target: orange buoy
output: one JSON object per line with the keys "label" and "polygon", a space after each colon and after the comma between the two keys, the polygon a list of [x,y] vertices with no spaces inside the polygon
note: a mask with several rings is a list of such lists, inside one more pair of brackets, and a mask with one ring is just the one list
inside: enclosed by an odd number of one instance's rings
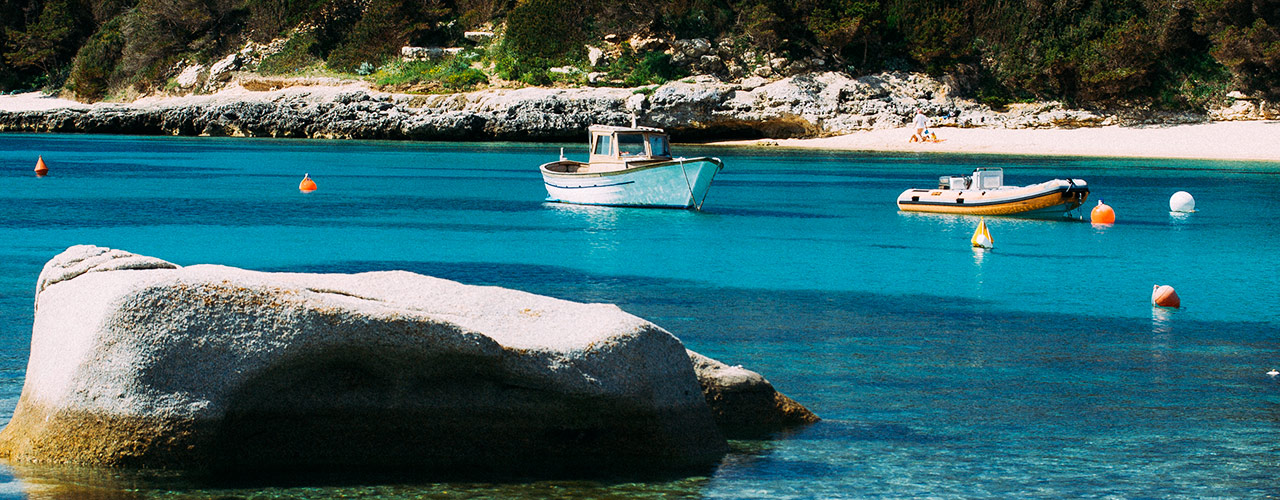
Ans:
{"label": "orange buoy", "polygon": [[309,178],[309,173],[304,175],[304,179],[300,183],[299,190],[304,193],[309,193],[314,191],[318,188],[315,182]]}
{"label": "orange buoy", "polygon": [[41,177],[46,175],[49,169],[43,161],[42,155],[39,157],[36,165],[34,171],[36,175]]}
{"label": "orange buoy", "polygon": [[1099,200],[1098,205],[1094,207],[1091,213],[1091,222],[1094,224],[1113,224],[1115,221],[1115,212],[1109,205],[1104,204],[1102,200]]}
{"label": "orange buoy", "polygon": [[1155,306],[1175,308],[1180,308],[1180,299],[1173,286],[1163,285],[1153,285],[1152,302]]}

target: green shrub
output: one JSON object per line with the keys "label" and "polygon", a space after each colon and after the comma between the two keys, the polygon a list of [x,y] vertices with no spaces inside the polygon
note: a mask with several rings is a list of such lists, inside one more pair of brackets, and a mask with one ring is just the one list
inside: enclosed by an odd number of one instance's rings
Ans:
{"label": "green shrub", "polygon": [[124,38],[120,30],[123,18],[118,18],[105,25],[86,42],[75,56],[67,87],[82,99],[99,100],[106,95],[113,83],[113,77],[116,73],[124,45]]}
{"label": "green shrub", "polygon": [[624,47],[622,54],[611,64],[608,70],[610,80],[622,80],[625,85],[631,87],[653,84],[662,84],[688,75],[672,64],[670,54],[659,52],[647,51],[642,54],[637,54],[628,47]]}
{"label": "green shrub", "polygon": [[519,81],[525,84],[533,86],[541,86],[551,83],[550,73],[544,67],[531,67],[524,71],[520,76]]}
{"label": "green shrub", "polygon": [[500,46],[493,47],[493,48],[488,56],[493,62],[496,75],[505,80],[519,80],[522,74],[522,69],[520,64],[514,56]]}
{"label": "green shrub", "polygon": [[812,33],[818,43],[850,58],[858,60],[865,66],[870,54],[870,46],[882,37],[882,24],[880,8],[880,2],[861,0],[836,0],[819,2],[811,9],[806,9],[807,14],[805,25]]}
{"label": "green shrub", "polygon": [[584,46],[588,34],[584,26],[586,11],[582,2],[565,2],[557,0],[523,0],[507,15],[507,26],[503,42],[515,58],[523,63],[541,61],[543,65],[582,60],[586,55]]}
{"label": "green shrub", "polygon": [[686,2],[674,3],[661,19],[662,24],[672,29],[678,38],[706,38],[713,39],[729,30],[732,26],[738,15],[734,10],[724,3],[713,0],[694,0]]}
{"label": "green shrub", "polygon": [[325,58],[330,69],[345,72],[354,72],[362,63],[379,64],[396,56],[401,47],[408,45],[449,43],[462,33],[455,23],[443,22],[451,17],[452,10],[440,1],[410,0],[370,0],[366,9],[342,40]]}
{"label": "green shrub", "polygon": [[1181,109],[1185,108],[1201,110],[1217,105],[1229,104],[1225,95],[1231,90],[1232,76],[1230,71],[1207,54],[1190,54],[1171,69],[1168,78],[1164,83],[1162,92],[1158,96],[1159,104],[1167,108]]}
{"label": "green shrub", "polygon": [[785,20],[764,3],[758,3],[744,10],[741,14],[740,29],[752,42],[756,46],[767,52],[775,51],[781,44],[783,37],[779,32],[785,30]]}
{"label": "green shrub", "polygon": [[407,22],[401,12],[402,0],[372,0],[364,14],[354,26],[348,37],[326,57],[326,63],[330,69],[346,72],[355,72],[362,63],[378,64],[390,58],[407,42]]}
{"label": "green shrub", "polygon": [[265,43],[270,41],[292,28],[308,17],[313,15],[326,4],[326,0],[246,0],[243,5],[249,10],[245,22],[245,28],[250,38],[258,42]]}
{"label": "green shrub", "polygon": [[508,2],[505,0],[458,0],[456,11],[459,17],[459,20],[464,28],[477,27],[484,23],[492,21],[506,11]]}
{"label": "green shrub", "polygon": [[[9,49],[3,55],[11,65],[20,68],[37,68],[41,71],[50,74],[63,67],[72,56],[83,39],[80,16],[84,14],[78,6],[67,0],[52,0],[43,5],[36,20],[24,30],[11,29],[5,30],[0,29],[0,34],[7,39],[4,48]],[[5,12],[5,16],[23,16],[18,12]],[[33,7],[40,5],[33,2]]]}
{"label": "green shrub", "polygon": [[258,66],[258,72],[267,75],[280,75],[297,73],[322,62],[313,52],[316,41],[315,33],[307,32],[291,38],[284,46],[281,51],[264,58]]}
{"label": "green shrub", "polygon": [[372,76],[378,85],[407,85],[423,83],[436,83],[448,90],[467,90],[488,81],[488,77],[481,71],[471,67],[464,58],[456,58],[438,62],[426,61],[416,61],[392,64],[384,67]]}

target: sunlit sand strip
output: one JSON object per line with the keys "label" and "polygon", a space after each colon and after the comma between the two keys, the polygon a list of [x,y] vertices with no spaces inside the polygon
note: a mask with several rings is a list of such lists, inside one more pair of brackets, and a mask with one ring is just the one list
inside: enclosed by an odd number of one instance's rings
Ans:
{"label": "sunlit sand strip", "polygon": [[825,138],[801,139],[726,141],[715,144],[756,146],[761,144],[800,148],[888,152],[934,152],[1021,155],[1128,157],[1280,161],[1280,121],[1251,121],[1165,126],[1124,127],[1120,126],[1068,129],[981,129],[935,128],[942,143],[908,143],[913,131],[907,128],[875,130]]}

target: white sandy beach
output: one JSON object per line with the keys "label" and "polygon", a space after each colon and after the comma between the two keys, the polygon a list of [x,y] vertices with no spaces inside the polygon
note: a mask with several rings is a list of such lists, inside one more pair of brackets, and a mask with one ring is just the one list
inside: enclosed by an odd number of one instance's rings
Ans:
{"label": "white sandy beach", "polygon": [[[873,130],[826,138],[728,141],[714,143],[722,145],[753,146],[765,145],[784,147],[887,152],[933,152],[1022,155],[1128,157],[1280,161],[1280,146],[1275,143],[1280,134],[1280,121],[1234,121],[1184,125],[1159,125],[1135,127],[1120,126],[1068,129],[1004,129],[935,127],[942,143],[908,143],[912,130],[908,128]],[[63,108],[87,109],[92,107],[128,105],[102,103],[90,105],[33,92],[0,97],[0,111],[36,111]],[[149,98],[132,105],[158,105],[166,101],[188,100],[197,101],[253,99],[256,94],[270,100],[266,92],[249,92],[237,87],[209,96]],[[349,90],[357,87],[335,86],[319,86],[302,89],[308,92]]]}
{"label": "white sandy beach", "polygon": [[70,100],[56,97],[38,92],[28,92],[19,94],[7,95],[0,95],[0,111],[14,112],[33,111],[40,111],[63,108],[87,109],[92,106]]}
{"label": "white sandy beach", "polygon": [[943,143],[908,143],[913,130],[908,128],[875,130],[825,138],[772,140],[728,141],[716,143],[727,145],[773,145],[784,147],[863,151],[972,153],[987,154],[1170,158],[1280,161],[1280,146],[1276,142],[1280,134],[1280,121],[1239,121],[1201,124],[1133,127],[1116,126],[1069,129],[1028,129],[934,128]]}

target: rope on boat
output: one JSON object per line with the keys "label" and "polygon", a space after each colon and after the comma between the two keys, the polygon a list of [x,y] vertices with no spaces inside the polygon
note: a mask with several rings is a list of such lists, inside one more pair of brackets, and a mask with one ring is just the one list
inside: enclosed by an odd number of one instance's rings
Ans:
{"label": "rope on boat", "polygon": [[[691,201],[694,199],[694,195],[691,184],[688,178],[687,172],[684,163],[686,159],[682,157],[678,159],[682,172],[687,187]],[[702,202],[700,199],[695,205],[695,209],[700,211],[701,209]]]}

